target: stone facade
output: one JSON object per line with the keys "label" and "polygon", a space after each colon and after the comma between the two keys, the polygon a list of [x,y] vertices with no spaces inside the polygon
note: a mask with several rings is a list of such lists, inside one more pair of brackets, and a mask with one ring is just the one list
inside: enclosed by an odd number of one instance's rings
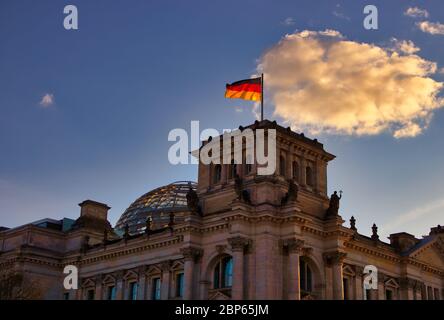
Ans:
{"label": "stone facade", "polygon": [[[138,234],[124,233],[122,237],[113,231],[107,220],[107,205],[89,200],[81,203],[81,216],[73,225],[64,229],[61,221],[48,221],[44,226],[35,223],[0,231],[0,270],[13,270],[40,285],[40,298],[53,299],[298,299],[375,299],[444,299],[444,228],[439,227],[432,228],[429,235],[420,240],[407,233],[391,234],[389,243],[380,241],[374,225],[372,238],[362,235],[356,230],[354,217],[349,228],[339,214],[326,214],[331,203],[327,193],[327,164],[335,157],[326,151],[321,143],[266,120],[254,124],[248,128],[271,128],[277,130],[277,145],[278,167],[274,175],[260,176],[256,174],[256,165],[223,165],[216,169],[214,165],[199,165],[197,193],[201,211],[186,211],[178,224],[173,221],[168,225]],[[66,291],[63,287],[64,265],[76,265],[79,271],[79,290]],[[377,290],[363,291],[364,267],[370,264],[378,268]],[[234,172],[242,179],[242,189],[248,192],[249,202],[238,196]],[[297,193],[283,201],[289,190],[290,183],[297,185]]]}

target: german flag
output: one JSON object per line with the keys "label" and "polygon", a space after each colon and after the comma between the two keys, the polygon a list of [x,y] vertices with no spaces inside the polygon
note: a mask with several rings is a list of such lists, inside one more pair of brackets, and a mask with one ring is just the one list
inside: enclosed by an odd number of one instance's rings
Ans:
{"label": "german flag", "polygon": [[260,101],[262,93],[262,77],[257,77],[259,78],[255,78],[238,81],[231,84],[227,84],[226,87],[225,98],[230,98],[235,99],[235,98],[247,100]]}

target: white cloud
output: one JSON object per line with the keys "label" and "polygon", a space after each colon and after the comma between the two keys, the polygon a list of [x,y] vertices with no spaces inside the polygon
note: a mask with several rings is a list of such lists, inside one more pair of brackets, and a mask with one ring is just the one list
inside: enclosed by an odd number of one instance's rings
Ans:
{"label": "white cloud", "polygon": [[416,47],[414,43],[412,41],[408,40],[399,40],[395,38],[392,38],[391,41],[393,45],[392,50],[401,53],[409,54],[413,54],[421,50],[419,49],[421,48]]}
{"label": "white cloud", "polygon": [[418,8],[419,7],[409,7],[404,13],[404,15],[416,18],[428,18],[429,16],[429,14],[427,10]]}
{"label": "white cloud", "polygon": [[430,216],[432,213],[436,213],[440,214],[444,209],[444,199],[438,199],[436,200],[418,207],[411,210],[405,213],[399,215],[383,225],[380,229],[381,233],[385,233],[398,232],[401,228],[409,225],[412,226],[420,222],[424,223],[424,219]]}
{"label": "white cloud", "polygon": [[426,128],[435,110],[444,105],[438,94],[444,84],[429,77],[437,70],[436,63],[424,59],[413,53],[419,50],[411,41],[401,42],[398,52],[371,44],[346,40],[338,31],[330,30],[319,32],[306,30],[301,32],[288,35],[264,54],[259,61],[258,71],[264,73],[266,93],[275,106],[275,114],[281,117],[296,130],[306,130],[312,134],[318,134],[322,132],[333,134],[362,135],[375,135],[386,131],[391,132],[395,138],[412,137],[417,136]]}
{"label": "white cloud", "polygon": [[295,22],[294,18],[291,17],[287,17],[282,23],[282,24],[287,26],[291,26],[295,24]]}
{"label": "white cloud", "polygon": [[444,35],[444,24],[442,24],[438,22],[432,23],[434,22],[425,21],[421,21],[423,22],[419,22],[416,24],[420,30],[426,33],[428,33],[432,35]]}
{"label": "white cloud", "polygon": [[340,4],[337,4],[336,7],[336,9],[332,12],[334,16],[335,16],[341,19],[348,20],[349,22],[350,18],[351,17],[349,17],[342,12],[341,13],[341,8]]}
{"label": "white cloud", "polygon": [[41,99],[41,102],[40,100],[39,105],[45,108],[49,107],[54,104],[55,100],[54,95],[50,93],[46,93]]}

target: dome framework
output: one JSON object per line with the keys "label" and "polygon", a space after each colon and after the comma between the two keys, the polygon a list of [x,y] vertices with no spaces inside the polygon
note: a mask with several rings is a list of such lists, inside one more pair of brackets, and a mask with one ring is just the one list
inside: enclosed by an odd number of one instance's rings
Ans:
{"label": "dome framework", "polygon": [[196,190],[197,184],[191,181],[178,181],[152,190],[141,196],[130,205],[121,216],[116,224],[115,228],[119,230],[124,230],[126,224],[128,225],[130,234],[137,234],[143,232],[146,227],[146,221],[149,216],[152,220],[152,228],[164,227],[168,224],[170,213],[174,213],[175,222],[177,223],[183,220],[183,213],[189,212],[186,196],[190,189]]}

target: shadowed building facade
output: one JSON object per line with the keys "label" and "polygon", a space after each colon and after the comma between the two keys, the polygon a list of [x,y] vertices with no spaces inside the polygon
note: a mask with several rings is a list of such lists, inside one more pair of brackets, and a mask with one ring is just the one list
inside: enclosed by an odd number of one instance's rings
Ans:
{"label": "shadowed building facade", "polygon": [[[89,200],[82,202],[80,216],[76,221],[47,219],[20,227],[0,230],[0,269],[19,273],[40,289],[39,297],[49,299],[325,299],[409,299],[441,299],[444,295],[444,228],[439,226],[432,228],[428,236],[419,239],[407,233],[391,234],[389,244],[380,240],[374,224],[371,237],[359,234],[353,217],[346,226],[338,211],[340,198],[337,194],[327,197],[327,164],[336,157],[325,151],[323,144],[266,120],[252,124],[248,129],[275,129],[277,138],[277,169],[273,175],[263,176],[257,174],[257,164],[198,164],[198,183],[178,182],[151,191],[136,200],[123,214],[114,229],[107,220],[108,205]],[[79,290],[67,290],[63,289],[64,265],[76,265],[79,271]],[[368,264],[378,268],[377,289],[363,290],[364,269]]]}

